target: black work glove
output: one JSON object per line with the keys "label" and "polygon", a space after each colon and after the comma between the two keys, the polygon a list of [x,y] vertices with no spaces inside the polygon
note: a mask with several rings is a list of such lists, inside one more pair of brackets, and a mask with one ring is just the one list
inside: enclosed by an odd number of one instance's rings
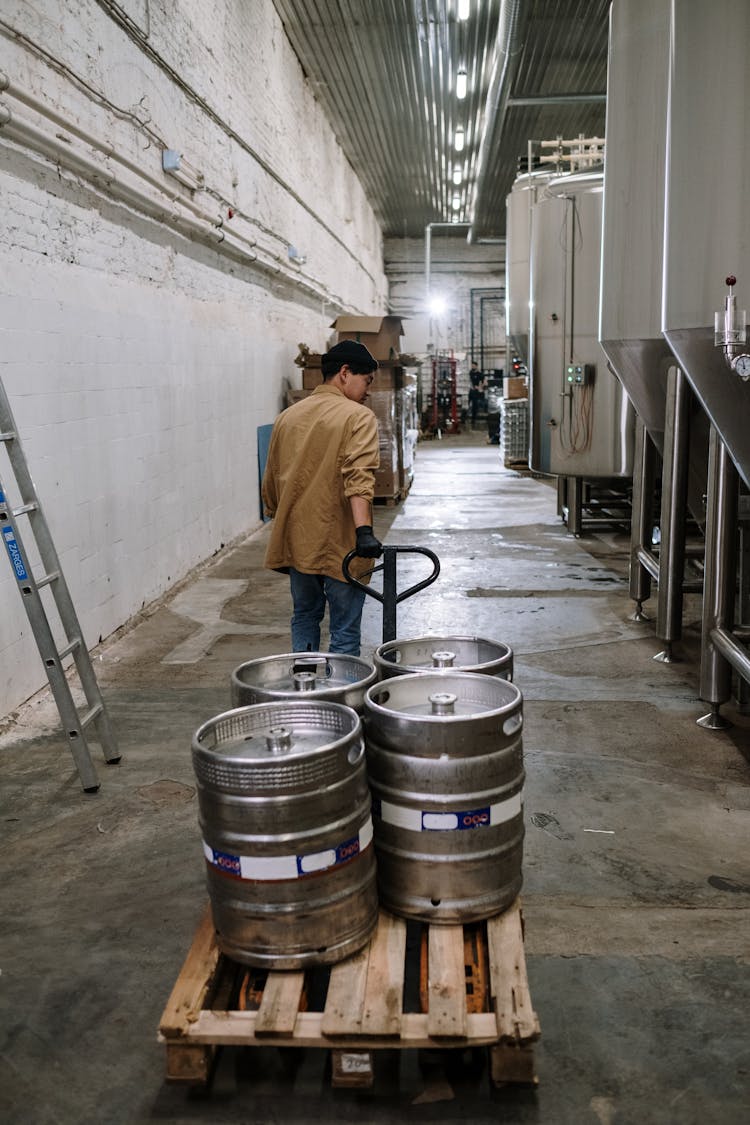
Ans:
{"label": "black work glove", "polygon": [[357,556],[367,558],[378,558],[382,553],[383,549],[382,544],[373,534],[372,526],[368,525],[363,525],[356,528],[356,545],[355,552]]}

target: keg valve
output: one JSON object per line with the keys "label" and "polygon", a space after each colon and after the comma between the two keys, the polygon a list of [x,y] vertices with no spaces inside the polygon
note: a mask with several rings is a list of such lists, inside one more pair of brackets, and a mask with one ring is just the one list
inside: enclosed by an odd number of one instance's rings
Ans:
{"label": "keg valve", "polygon": [[725,360],[730,369],[744,381],[750,380],[750,355],[746,350],[747,335],[746,330],[746,310],[737,310],[736,299],[733,288],[736,283],[736,276],[730,275],[725,279],[730,291],[725,298],[725,306],[723,310],[715,313],[714,345],[722,348]]}
{"label": "keg valve", "polygon": [[266,741],[267,749],[272,753],[279,753],[290,749],[292,745],[292,736],[290,731],[283,727],[275,727],[269,729],[266,736]]}
{"label": "keg valve", "polygon": [[456,653],[449,651],[437,651],[432,653],[433,668],[438,668],[453,667]]}
{"label": "keg valve", "polygon": [[317,685],[317,680],[315,672],[295,672],[293,676],[295,691],[304,692],[314,691]]}
{"label": "keg valve", "polygon": [[450,715],[454,714],[454,710],[457,699],[457,695],[449,692],[439,692],[429,696],[429,702],[431,703],[433,715]]}

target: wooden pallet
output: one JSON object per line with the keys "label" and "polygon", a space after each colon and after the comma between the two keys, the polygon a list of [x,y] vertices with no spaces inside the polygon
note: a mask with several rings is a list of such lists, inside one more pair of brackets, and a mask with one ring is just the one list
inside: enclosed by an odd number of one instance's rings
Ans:
{"label": "wooden pallet", "polygon": [[[423,926],[420,941],[410,947],[418,962],[416,988],[407,946],[407,922],[381,910],[375,934],[366,948],[329,969],[263,972],[236,965],[219,952],[209,906],[203,917],[161,1019],[158,1036],[167,1046],[167,1080],[205,1084],[209,1079],[213,1057],[220,1045],[331,1048],[333,1085],[361,1087],[373,1084],[373,1050],[388,1048],[489,1048],[491,1080],[496,1084],[536,1082],[532,1047],[541,1030],[531,1004],[526,973],[520,905],[517,900],[504,914],[475,925]],[[404,1010],[404,996],[414,991],[417,1011]],[[321,974],[325,977],[323,1002],[309,1005],[309,997],[321,992]]]}

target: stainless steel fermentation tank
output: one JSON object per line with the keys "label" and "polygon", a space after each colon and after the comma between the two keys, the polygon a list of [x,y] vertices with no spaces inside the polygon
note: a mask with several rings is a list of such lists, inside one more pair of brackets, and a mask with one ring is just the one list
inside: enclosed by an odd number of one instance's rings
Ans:
{"label": "stainless steel fermentation tank", "polygon": [[327,701],[340,703],[361,711],[365,690],[377,680],[375,666],[362,658],[344,654],[332,654],[305,652],[274,655],[246,662],[233,671],[231,677],[231,691],[232,705],[236,707],[303,697],[310,701]]}
{"label": "stainless steel fermentation tank", "polygon": [[668,84],[670,0],[619,0],[610,8],[610,27],[602,250],[601,298],[599,336],[602,347],[660,453],[663,447],[668,369],[675,361],[661,330],[664,221],[664,198]]}
{"label": "stainless steel fermentation tank", "polygon": [[723,306],[726,276],[737,277],[736,294],[740,307],[750,308],[750,225],[747,218],[750,195],[750,137],[747,126],[750,101],[750,5],[744,0],[716,0],[711,4],[687,2],[672,4],[670,26],[668,147],[667,152],[663,332],[712,426],[707,494],[706,543],[700,695],[713,709],[703,720],[708,727],[724,725],[718,709],[731,695],[731,670],[750,682],[750,664],[744,631],[736,628],[735,595],[738,577],[736,553],[740,477],[750,487],[750,382],[742,381],[729,367],[722,348],[714,345],[713,314]]}
{"label": "stainless steel fermentation tank", "polygon": [[[727,275],[736,275],[739,306],[750,309],[750,224],[747,217],[750,194],[750,133],[747,126],[750,101],[750,7],[745,0],[719,0],[709,5],[693,1],[672,6],[669,82],[669,120],[666,183],[666,225],[663,324],[664,335],[745,483],[750,486],[750,385],[731,373],[713,338],[714,312],[722,308]],[[696,73],[706,76],[704,81],[696,82]]]}
{"label": "stainless steel fermentation tank", "polygon": [[518,688],[504,679],[474,673],[447,670],[396,676],[367,689],[364,710],[368,771],[373,798],[373,822],[381,904],[396,914],[433,923],[469,922],[499,913],[516,898],[522,883],[523,811],[522,697]]}
{"label": "stainless steel fermentation tank", "polygon": [[[686,383],[662,330],[665,248],[665,192],[671,38],[671,0],[620,0],[610,8],[610,23],[601,289],[599,336],[605,354],[632,402],[646,433],[639,434],[634,474],[630,593],[639,606],[651,595],[651,578],[658,579],[657,635],[667,643],[660,658],[671,659],[671,642],[680,638],[687,510],[701,527],[705,518],[708,429],[706,418]],[[661,459],[661,513],[655,516],[653,496],[658,469],[657,454]],[[679,189],[688,196],[700,171],[696,161]],[[655,520],[660,523],[660,550],[654,554],[652,537]],[[683,235],[690,244],[696,244],[699,226]],[[681,287],[683,278],[672,281]]]}
{"label": "stainless steel fermentation tank", "polygon": [[212,719],[196,731],[192,745],[209,894],[220,948],[227,956],[242,963],[276,969],[292,969],[342,960],[368,942],[377,921],[377,897],[370,803],[365,771],[365,751],[360,719],[351,708],[328,701],[292,700],[234,709]]}
{"label": "stainless steel fermentation tank", "polygon": [[382,680],[393,676],[438,670],[468,671],[513,680],[513,653],[509,646],[501,642],[474,636],[427,636],[405,640],[394,640],[383,644],[375,651],[374,659],[378,677]]}
{"label": "stainless steel fermentation tank", "polygon": [[633,469],[634,410],[619,381],[611,374],[598,340],[603,173],[592,171],[554,177],[539,190],[531,215],[530,289],[532,306],[530,321],[530,466],[538,471],[590,480],[631,477]]}
{"label": "stainless steel fermentation tank", "polygon": [[554,174],[548,170],[541,170],[517,176],[506,199],[506,333],[508,350],[506,362],[506,372],[511,373],[513,356],[518,356],[527,367],[529,362],[530,272],[531,214],[539,192]]}

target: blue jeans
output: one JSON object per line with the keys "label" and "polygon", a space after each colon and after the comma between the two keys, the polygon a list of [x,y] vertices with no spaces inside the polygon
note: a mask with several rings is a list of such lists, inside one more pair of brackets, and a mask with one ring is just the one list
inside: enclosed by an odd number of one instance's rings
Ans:
{"label": "blue jeans", "polygon": [[320,624],[324,616],[326,603],[329,608],[330,652],[357,656],[360,652],[360,625],[365,596],[364,591],[347,582],[322,575],[302,573],[290,567],[289,575],[294,611],[291,620],[292,645],[294,652],[320,651]]}

